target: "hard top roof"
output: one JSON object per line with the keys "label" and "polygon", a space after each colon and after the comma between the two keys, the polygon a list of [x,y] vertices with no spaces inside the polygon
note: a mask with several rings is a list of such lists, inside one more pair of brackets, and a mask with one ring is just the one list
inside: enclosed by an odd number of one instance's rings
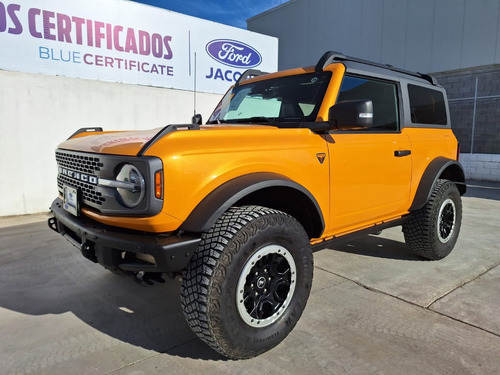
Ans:
{"label": "hard top roof", "polygon": [[[340,52],[332,51],[328,51],[323,54],[313,69],[317,72],[321,72],[329,65],[333,63],[341,63],[345,65],[348,70],[353,70],[367,72],[392,77],[409,79],[424,84],[430,85],[441,88],[436,79],[430,75],[411,71],[395,67],[389,64],[383,64],[371,61],[344,55]],[[248,78],[263,75],[269,73],[253,69],[248,69],[243,73],[235,83],[235,87],[239,85]]]}
{"label": "hard top roof", "polygon": [[[328,51],[322,55],[315,67],[315,71],[320,72],[329,65],[335,62],[341,62],[348,66],[359,67],[359,64],[365,65],[368,68],[377,68],[375,70],[383,69],[387,75],[395,75],[399,77],[403,76],[407,76],[421,79],[434,86],[438,86],[437,81],[433,76],[417,72],[414,72],[395,67],[389,64],[383,64],[371,61],[348,56],[336,51]],[[375,69],[366,69],[371,71]]]}

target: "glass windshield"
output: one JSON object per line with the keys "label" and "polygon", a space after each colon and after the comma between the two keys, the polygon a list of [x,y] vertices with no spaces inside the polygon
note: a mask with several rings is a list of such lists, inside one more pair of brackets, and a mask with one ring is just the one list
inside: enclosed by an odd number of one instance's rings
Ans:
{"label": "glass windshield", "polygon": [[227,93],[209,119],[209,123],[244,122],[263,122],[272,121],[284,122],[288,121],[309,122],[315,121],[331,75],[330,71],[310,73],[276,78],[244,84],[233,88]]}

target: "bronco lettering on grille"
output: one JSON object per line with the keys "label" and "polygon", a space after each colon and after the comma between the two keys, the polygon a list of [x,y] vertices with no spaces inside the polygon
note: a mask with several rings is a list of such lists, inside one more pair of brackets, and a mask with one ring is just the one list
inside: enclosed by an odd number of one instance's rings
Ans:
{"label": "bronco lettering on grille", "polygon": [[66,168],[60,167],[58,169],[59,173],[70,178],[96,185],[98,184],[98,177],[78,172]]}

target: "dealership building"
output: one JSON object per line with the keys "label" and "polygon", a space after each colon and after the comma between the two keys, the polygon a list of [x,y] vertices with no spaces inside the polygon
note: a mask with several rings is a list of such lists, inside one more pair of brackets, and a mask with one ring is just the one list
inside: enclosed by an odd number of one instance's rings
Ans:
{"label": "dealership building", "polygon": [[60,143],[81,127],[101,127],[105,130],[128,130],[158,128],[173,123],[189,123],[194,113],[201,113],[205,121],[224,93],[247,68],[271,71],[315,64],[322,54],[329,50],[410,70],[433,74],[448,92],[453,129],[461,144],[461,159],[468,178],[500,182],[500,0],[291,0],[247,20],[248,31],[125,0],[87,0],[83,3],[60,0],[0,0],[0,110],[2,114],[1,129],[0,168],[3,177],[0,182],[0,216],[19,215],[46,211],[57,192],[54,149]]}
{"label": "dealership building", "polygon": [[500,0],[292,0],[247,20],[248,30],[277,37],[279,41],[279,70],[300,66],[314,65],[324,52],[330,50],[338,51],[344,54],[391,65],[408,70],[432,74],[447,91],[450,107],[452,127],[461,145],[461,161],[465,168],[467,177],[481,180],[500,181]]}

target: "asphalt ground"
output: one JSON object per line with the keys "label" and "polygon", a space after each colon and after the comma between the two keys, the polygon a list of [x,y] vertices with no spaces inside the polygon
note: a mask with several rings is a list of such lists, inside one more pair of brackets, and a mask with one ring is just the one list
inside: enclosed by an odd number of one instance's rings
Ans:
{"label": "asphalt ground", "polygon": [[180,281],[174,280],[148,287],[139,286],[129,278],[116,276],[83,258],[68,242],[46,227],[47,214],[0,219],[0,374],[114,374],[118,375],[169,374],[432,374],[500,374],[500,184],[470,182],[467,195],[463,199],[463,224],[461,234],[454,251],[442,261],[425,261],[408,253],[400,228],[387,229],[379,236],[369,236],[336,248],[315,253],[315,272],[312,292],[302,318],[289,336],[274,349],[254,359],[238,361],[226,360],[196,338],[184,321],[179,301]]}

